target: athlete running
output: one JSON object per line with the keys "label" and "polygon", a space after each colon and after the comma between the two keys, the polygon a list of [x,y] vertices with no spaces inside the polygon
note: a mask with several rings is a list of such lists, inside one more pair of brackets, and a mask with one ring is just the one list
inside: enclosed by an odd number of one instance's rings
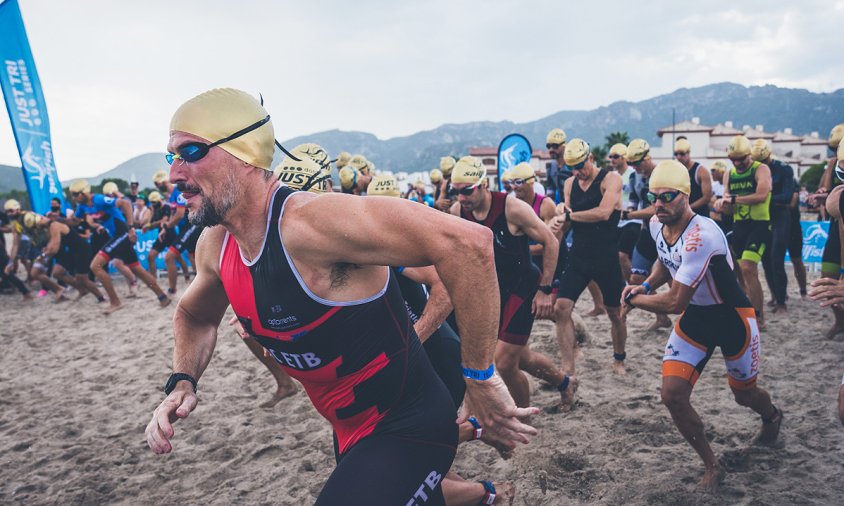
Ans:
{"label": "athlete running", "polygon": [[[630,170],[626,160],[627,146],[622,143],[617,143],[611,147],[609,155],[610,168],[618,173],[622,180],[622,214],[636,210],[634,204],[630,201],[630,196],[634,191],[637,175],[635,170]],[[642,220],[638,219],[627,220],[620,219],[618,225],[618,239],[619,261],[623,277],[626,282],[630,282],[633,251],[641,231]]]}
{"label": "athlete running", "polygon": [[8,282],[20,292],[24,301],[29,301],[34,299],[28,288],[15,274],[15,262],[8,256],[4,235],[6,233],[13,233],[10,218],[14,219],[21,211],[20,203],[14,199],[8,199],[4,204],[3,222],[9,221],[9,223],[4,223],[0,229],[0,283]]}
{"label": "athlete running", "polygon": [[[186,216],[185,201],[179,190],[170,181],[166,171],[158,171],[153,176],[154,185],[167,201],[164,205],[170,209],[158,220],[159,234],[149,254],[149,266],[150,272],[154,277],[157,275],[155,262],[160,252],[168,252],[172,246],[185,237],[185,241],[176,249],[186,249],[182,246],[193,237],[194,242],[198,237],[200,231],[194,229],[187,233],[190,229]],[[190,272],[184,259],[180,254],[171,256],[169,262],[165,253],[165,265],[167,269],[168,281],[168,294],[172,295],[176,294],[178,278],[177,265],[181,268],[186,284],[190,278]]]}
{"label": "athlete running", "polygon": [[[209,227],[197,246],[198,275],[179,302],[174,319],[174,374],[167,383],[167,397],[156,410],[146,430],[147,442],[156,454],[172,451],[173,421],[187,417],[197,405],[195,386],[213,354],[218,324],[230,302],[243,327],[303,384],[317,410],[331,423],[336,435],[337,466],[317,499],[316,504],[443,504],[440,483],[451,465],[457,440],[457,427],[448,393],[435,374],[416,337],[395,281],[386,265],[434,265],[451,295],[461,328],[464,375],[469,377],[465,403],[493,439],[513,447],[537,432],[517,419],[537,413],[537,408],[517,408],[491,366],[497,303],[490,232],[400,199],[355,198],[339,194],[317,196],[279,186],[269,169],[273,153],[273,130],[268,113],[248,93],[219,88],[202,94],[181,105],[171,121],[168,159],[172,162],[170,179],[183,189],[191,222]],[[369,218],[352,229],[336,216]],[[389,232],[406,227],[418,232],[413,238]],[[360,475],[379,476],[377,486]]]}
{"label": "athlete running", "polygon": [[[466,156],[457,161],[452,173],[452,186],[457,193],[458,202],[451,207],[451,214],[482,225],[493,231],[496,271],[500,293],[500,317],[498,339],[495,352],[495,363],[517,406],[528,407],[530,399],[530,385],[523,371],[560,388],[561,395],[570,382],[547,356],[531,350],[527,344],[535,318],[548,318],[552,315],[554,300],[553,279],[558,256],[558,242],[549,228],[537,217],[532,208],[514,195],[490,191],[487,186],[486,170],[476,157]],[[529,247],[529,238],[542,245],[543,265],[541,274],[531,261]],[[465,329],[460,327],[460,336],[464,335]]]}
{"label": "athlete running", "polygon": [[624,361],[626,357],[625,346],[627,335],[626,323],[622,318],[619,300],[624,284],[618,259],[617,238],[617,225],[620,215],[622,182],[619,174],[597,168],[589,145],[581,139],[573,139],[566,145],[564,157],[567,168],[574,175],[564,183],[564,204],[558,204],[557,215],[551,222],[551,230],[560,230],[566,224],[570,224],[573,234],[572,247],[568,257],[568,263],[561,277],[554,317],[557,322],[558,339],[563,357],[563,367],[567,380],[571,377],[572,388],[564,394],[564,406],[571,407],[578,383],[575,374],[575,330],[571,317],[575,303],[590,281],[594,281],[600,288],[611,324],[611,335],[613,347],[613,373],[625,374]]}
{"label": "athlete running", "polygon": [[727,148],[727,154],[734,166],[724,177],[724,196],[716,205],[716,209],[723,213],[732,211],[734,222],[731,238],[732,249],[739,257],[739,263],[745,290],[753,304],[760,327],[764,330],[763,295],[758,273],[758,265],[770,242],[770,220],[771,172],[768,166],[759,162],[754,162],[751,157],[751,143],[744,135],[738,135],[731,140]]}
{"label": "athlete running", "polygon": [[[733,273],[733,260],[724,235],[714,221],[694,213],[690,206],[691,185],[687,169],[675,160],[659,162],[651,175],[648,199],[654,203],[656,214],[649,224],[650,232],[656,243],[660,261],[643,285],[625,287],[623,297],[626,312],[636,307],[649,311],[666,311],[673,314],[682,314],[668,340],[663,359],[662,399],[678,429],[704,462],[705,472],[700,487],[715,491],[722,476],[721,468],[708,442],[701,419],[689,402],[693,387],[716,348],[720,348],[725,360],[730,388],[738,405],[752,408],[762,418],[762,426],[755,443],[771,445],[777,438],[783,417],[782,411],[773,406],[768,393],[756,385],[761,358],[761,340],[752,306],[739,286]],[[674,278],[669,291],[655,295],[654,290]]]}

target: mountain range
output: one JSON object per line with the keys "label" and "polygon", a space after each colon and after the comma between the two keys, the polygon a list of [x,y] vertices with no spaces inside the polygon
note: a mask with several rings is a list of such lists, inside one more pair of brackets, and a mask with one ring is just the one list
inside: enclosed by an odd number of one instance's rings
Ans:
{"label": "mountain range", "polygon": [[[503,137],[514,132],[523,133],[535,148],[544,148],[546,132],[555,127],[563,128],[570,138],[581,137],[593,144],[603,144],[605,136],[614,131],[626,131],[631,138],[642,137],[652,142],[657,141],[657,129],[672,126],[672,113],[678,122],[698,117],[702,125],[713,125],[732,120],[734,127],[762,125],[766,131],[778,131],[788,127],[797,135],[817,132],[824,138],[834,125],[844,121],[844,88],[830,93],[814,93],[807,90],[783,88],[771,85],[747,87],[732,83],[719,83],[693,88],[684,88],[640,102],[620,101],[588,111],[561,111],[527,123],[481,121],[459,124],[445,124],[433,129],[406,136],[382,140],[367,132],[331,130],[293,138],[282,142],[288,149],[302,142],[318,142],[334,157],[340,150],[361,154],[372,160],[378,169],[399,172],[426,171],[438,166],[441,155],[465,155],[469,148],[481,146],[496,147]],[[168,169],[163,153],[148,153],[134,157],[104,173],[88,178],[92,183],[116,177],[128,180],[134,174],[145,188],[156,170]],[[24,189],[20,168],[0,166],[0,193],[14,187]],[[275,163],[282,158],[277,150]]]}

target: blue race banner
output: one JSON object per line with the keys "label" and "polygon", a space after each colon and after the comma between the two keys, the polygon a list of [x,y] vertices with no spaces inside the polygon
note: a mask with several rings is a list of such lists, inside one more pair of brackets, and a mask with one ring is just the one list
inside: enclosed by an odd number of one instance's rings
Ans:
{"label": "blue race banner", "polygon": [[498,190],[503,191],[503,185],[501,181],[501,177],[504,171],[510,170],[518,164],[522,162],[530,162],[532,151],[529,141],[522,134],[509,134],[499,144],[497,161],[498,181]]}
{"label": "blue race banner", "polygon": [[[137,242],[133,245],[140,263],[145,270],[148,270],[148,259],[149,253],[158,237],[159,232],[157,229],[142,233],[137,229]],[[156,265],[159,272],[166,272],[165,258],[166,250],[161,252],[156,259]],[[184,252],[182,255],[188,265],[190,265],[188,253]],[[109,264],[109,271],[113,273],[117,271]]]}
{"label": "blue race banner", "polygon": [[[822,259],[823,251],[829,235],[830,222],[801,221],[803,240],[802,260],[806,263],[821,263]],[[786,261],[790,261],[790,255],[787,253],[785,257]]]}
{"label": "blue race banner", "polygon": [[33,210],[42,214],[50,212],[50,199],[59,198],[64,203],[62,191],[53,160],[49,121],[45,101],[25,30],[17,0],[0,0],[0,59],[2,66],[0,73],[0,83],[21,159],[24,178]]}

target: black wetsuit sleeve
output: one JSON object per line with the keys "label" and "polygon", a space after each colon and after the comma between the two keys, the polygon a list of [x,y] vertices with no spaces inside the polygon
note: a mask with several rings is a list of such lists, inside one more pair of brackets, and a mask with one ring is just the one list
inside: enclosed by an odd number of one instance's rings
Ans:
{"label": "black wetsuit sleeve", "polygon": [[558,189],[556,183],[557,171],[551,163],[549,165],[546,177],[546,195],[551,197],[555,197]]}
{"label": "black wetsuit sleeve", "polygon": [[791,165],[781,164],[778,169],[780,172],[779,176],[780,182],[780,188],[776,188],[772,189],[771,202],[777,205],[784,206],[789,206],[794,190],[794,179],[793,170]]}

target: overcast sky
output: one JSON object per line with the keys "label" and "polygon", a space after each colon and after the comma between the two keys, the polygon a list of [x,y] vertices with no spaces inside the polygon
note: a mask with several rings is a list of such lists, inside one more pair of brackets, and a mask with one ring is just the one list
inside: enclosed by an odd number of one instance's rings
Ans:
{"label": "overcast sky", "polygon": [[[800,1],[604,2],[430,0],[423,2],[367,1],[143,1],[139,2],[19,0],[48,106],[56,165],[62,180],[101,173],[136,155],[165,149],[170,114],[184,101],[204,90],[227,85],[263,95],[280,140],[333,128],[371,132],[384,139],[452,123],[487,120],[529,121],[563,110],[587,110],[619,100],[641,100],[678,89],[728,80],[747,85],[768,83],[826,93],[844,87],[844,1]],[[0,113],[0,164],[20,165],[7,115]]]}

